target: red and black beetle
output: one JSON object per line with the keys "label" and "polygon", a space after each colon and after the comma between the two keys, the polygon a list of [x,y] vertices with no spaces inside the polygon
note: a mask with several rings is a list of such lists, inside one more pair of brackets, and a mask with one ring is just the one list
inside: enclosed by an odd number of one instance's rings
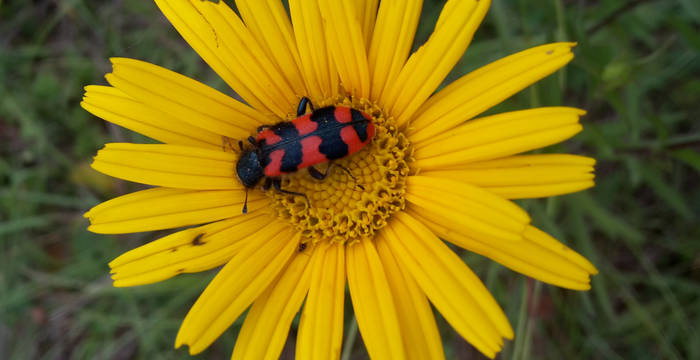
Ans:
{"label": "red and black beetle", "polygon": [[[308,198],[305,194],[281,189],[281,175],[292,173],[307,167],[309,174],[316,179],[321,180],[327,176],[332,164],[328,166],[324,174],[312,166],[314,165],[342,158],[358,151],[368,144],[375,135],[375,128],[369,115],[349,107],[333,106],[315,109],[308,98],[303,97],[298,106],[296,119],[290,122],[286,121],[270,126],[260,126],[256,137],[251,136],[247,139],[253,147],[244,148],[243,141],[238,141],[242,152],[236,166],[237,176],[246,188],[246,203],[243,208],[243,213],[247,213],[247,190],[254,187],[265,177],[264,190],[269,189],[271,185],[279,192],[304,197],[310,206]],[[311,113],[305,115],[307,106],[311,107]],[[346,172],[354,179],[348,170],[335,164]]]}

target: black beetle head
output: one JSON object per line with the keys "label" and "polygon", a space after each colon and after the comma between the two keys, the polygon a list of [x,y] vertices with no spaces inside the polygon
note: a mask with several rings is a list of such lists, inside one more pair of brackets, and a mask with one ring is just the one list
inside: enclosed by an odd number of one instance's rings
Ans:
{"label": "black beetle head", "polygon": [[260,159],[255,149],[251,149],[243,151],[236,165],[236,171],[240,180],[246,188],[253,188],[264,176],[263,168],[260,162]]}

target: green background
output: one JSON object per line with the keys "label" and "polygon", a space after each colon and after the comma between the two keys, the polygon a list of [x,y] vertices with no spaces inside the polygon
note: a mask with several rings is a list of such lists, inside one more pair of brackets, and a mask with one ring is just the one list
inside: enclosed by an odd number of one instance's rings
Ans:
{"label": "green background", "polygon": [[[589,293],[570,291],[535,282],[474,254],[461,254],[487,284],[505,310],[516,331],[516,340],[506,344],[501,359],[700,359],[700,247],[698,214],[700,209],[700,2],[689,0],[638,1],[606,0],[494,0],[483,26],[449,80],[505,55],[536,45],[559,40],[577,41],[576,58],[569,66],[510,99],[491,112],[548,105],[568,105],[587,109],[582,133],[564,144],[544,150],[588,155],[598,159],[596,188],[581,193],[520,203],[532,214],[534,223],[588,257],[600,270]],[[125,289],[112,288],[106,263],[124,251],[164,234],[158,233],[107,236],[88,233],[82,213],[99,202],[140,188],[136,185],[103,176],[89,169],[91,158],[105,142],[148,140],[90,115],[79,107],[83,85],[105,83],[103,75],[110,71],[108,57],[119,56],[142,59],[182,73],[228,92],[225,86],[176,33],[152,2],[140,0],[106,1],[68,0],[0,1],[0,359],[188,359],[187,350],[171,348],[182,318],[214,273],[181,276],[159,284]],[[439,317],[447,358],[482,358]],[[229,359],[240,320],[198,359]],[[416,43],[421,44],[429,34],[443,2],[426,0]],[[347,360],[367,357],[358,335],[353,346],[346,346]],[[353,335],[351,307],[347,301],[346,336]],[[282,358],[293,356],[294,329]]]}

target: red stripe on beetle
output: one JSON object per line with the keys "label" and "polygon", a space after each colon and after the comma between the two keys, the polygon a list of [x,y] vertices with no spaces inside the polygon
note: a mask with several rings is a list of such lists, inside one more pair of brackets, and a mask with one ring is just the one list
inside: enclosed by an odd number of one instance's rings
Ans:
{"label": "red stripe on beetle", "polygon": [[283,149],[273,151],[269,154],[270,162],[264,169],[265,176],[270,177],[274,177],[278,176],[282,174],[281,170],[280,170],[282,162],[282,157],[284,156],[285,150]]}
{"label": "red stripe on beetle", "polygon": [[261,140],[265,140],[265,144],[268,145],[272,145],[281,141],[281,137],[276,134],[271,130],[267,129],[262,131],[257,135],[256,139],[259,143]]}
{"label": "red stripe on beetle", "polygon": [[324,154],[319,151],[319,147],[322,142],[321,137],[317,136],[311,136],[301,140],[302,152],[302,163],[297,167],[302,168],[324,162],[328,160]]}
{"label": "red stripe on beetle", "polygon": [[348,107],[336,107],[334,113],[334,115],[337,121],[341,123],[348,123],[352,121],[351,109]]}
{"label": "red stripe on beetle", "polygon": [[351,126],[346,126],[341,129],[340,134],[343,141],[348,147],[348,155],[356,152],[361,149],[364,145],[360,140],[355,129]]}
{"label": "red stripe on beetle", "polygon": [[293,119],[293,124],[299,133],[300,137],[311,133],[317,130],[318,126],[318,122],[311,121],[311,114],[306,114],[294,120]]}

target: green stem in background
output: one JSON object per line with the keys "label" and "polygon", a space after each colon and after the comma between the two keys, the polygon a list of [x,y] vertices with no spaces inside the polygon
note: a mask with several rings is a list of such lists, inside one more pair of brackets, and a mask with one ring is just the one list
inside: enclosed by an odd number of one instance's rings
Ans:
{"label": "green stem in background", "polygon": [[[533,317],[529,317],[527,322],[526,331],[524,335],[524,344],[523,351],[521,359],[526,360],[530,358],[532,343],[533,343],[532,339],[535,327],[537,323],[537,319]],[[533,309],[532,313],[536,316],[536,309],[539,303],[539,299],[541,290],[542,283],[538,281],[530,280],[530,281],[534,282],[534,287],[532,290],[531,308]]]}
{"label": "green stem in background", "polygon": [[352,350],[357,336],[358,330],[358,326],[357,321],[355,316],[353,315],[351,322],[343,348],[342,354],[341,356],[341,360],[349,360],[352,354]]}
{"label": "green stem in background", "polygon": [[527,319],[527,301],[528,297],[527,284],[527,280],[523,280],[522,284],[521,298],[515,332],[515,338],[511,360],[517,360],[521,358],[521,354],[523,350],[524,344],[523,346],[524,337],[523,335],[525,330]]}
{"label": "green stem in background", "polygon": [[512,52],[514,47],[511,40],[513,36],[512,31],[509,25],[511,22],[502,2],[502,0],[493,0],[490,13],[492,14],[497,30],[498,35],[501,42],[504,47],[508,53]]}
{"label": "green stem in background", "polygon": [[[530,352],[532,340],[532,335],[536,321],[530,321],[529,312],[529,308],[534,308],[538,304],[541,286],[540,282],[529,279],[523,282],[520,306],[515,334],[515,341],[511,360],[526,360],[530,358]],[[535,285],[530,286],[531,283]]]}
{"label": "green stem in background", "polygon": [[556,41],[568,41],[567,36],[566,26],[565,24],[566,22],[564,8],[562,0],[554,0],[554,5],[556,14],[557,26],[555,37]]}
{"label": "green stem in background", "polygon": [[659,326],[658,322],[646,309],[644,304],[640,303],[635,294],[634,294],[626,287],[620,287],[619,293],[624,300],[629,309],[631,314],[636,318],[636,322],[642,327],[646,329],[656,342],[660,351],[664,354],[661,358],[670,359],[680,359],[682,358],[669,340],[664,332]]}
{"label": "green stem in background", "polygon": [[[568,37],[566,29],[566,17],[562,0],[554,0],[554,4],[556,13],[557,25],[557,29],[555,35],[555,39],[558,41],[571,41]],[[560,90],[563,93],[566,88],[566,66],[557,72],[557,77]]]}
{"label": "green stem in background", "polygon": [[700,134],[684,134],[663,139],[648,141],[644,141],[631,145],[623,146],[619,147],[621,151],[633,152],[640,151],[655,151],[672,148],[677,149],[700,144]]}
{"label": "green stem in background", "polygon": [[627,12],[635,8],[639,5],[652,0],[634,0],[626,3],[608,15],[599,22],[586,30],[586,35],[590,37],[598,31],[608,25]]}

